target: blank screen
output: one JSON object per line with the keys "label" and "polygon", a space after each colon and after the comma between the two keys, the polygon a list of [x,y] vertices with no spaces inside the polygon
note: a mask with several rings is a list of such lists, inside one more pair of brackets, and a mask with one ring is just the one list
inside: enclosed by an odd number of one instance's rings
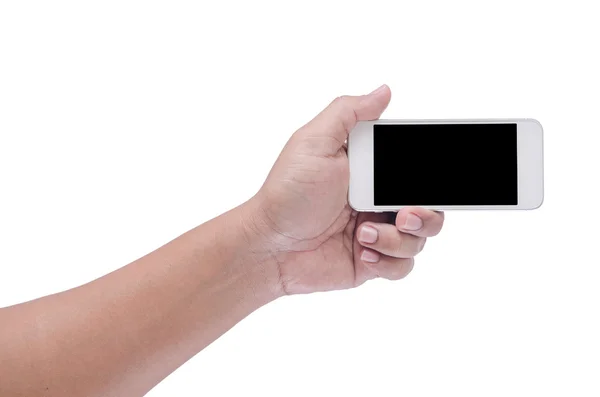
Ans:
{"label": "blank screen", "polygon": [[451,205],[455,206],[480,205],[518,205],[517,153],[517,124],[429,124],[385,125],[374,125],[373,137],[374,141],[374,205],[379,206],[438,206]]}

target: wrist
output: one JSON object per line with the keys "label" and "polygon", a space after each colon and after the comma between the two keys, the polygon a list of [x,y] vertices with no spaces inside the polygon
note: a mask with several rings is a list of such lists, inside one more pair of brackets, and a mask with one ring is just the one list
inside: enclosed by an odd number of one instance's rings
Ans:
{"label": "wrist", "polygon": [[243,273],[253,285],[253,290],[269,300],[273,300],[286,294],[281,284],[280,269],[274,236],[264,219],[264,209],[260,198],[256,196],[229,212],[237,220],[239,236],[237,238],[241,245],[238,251],[238,256],[243,264]]}

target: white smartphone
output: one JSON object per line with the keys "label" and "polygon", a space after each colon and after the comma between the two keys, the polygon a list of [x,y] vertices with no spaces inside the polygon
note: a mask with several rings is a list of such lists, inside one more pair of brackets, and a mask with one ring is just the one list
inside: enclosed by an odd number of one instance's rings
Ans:
{"label": "white smartphone", "polygon": [[396,211],[406,206],[418,206],[436,210],[474,209],[479,210],[514,209],[534,209],[540,207],[544,198],[543,169],[543,128],[536,119],[491,119],[487,120],[377,120],[358,123],[348,136],[348,152],[350,172],[349,193],[349,203],[356,210],[373,212]]}

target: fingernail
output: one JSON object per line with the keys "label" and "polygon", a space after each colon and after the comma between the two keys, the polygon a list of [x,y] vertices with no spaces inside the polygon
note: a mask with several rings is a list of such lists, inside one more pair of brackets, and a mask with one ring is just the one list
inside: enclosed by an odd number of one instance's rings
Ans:
{"label": "fingernail", "polygon": [[423,226],[423,221],[417,216],[411,213],[409,213],[406,218],[406,220],[403,229],[408,230],[415,231],[421,229]]}
{"label": "fingernail", "polygon": [[378,237],[378,230],[370,226],[366,226],[362,226],[359,232],[358,238],[359,242],[364,243],[374,243],[376,242]]}
{"label": "fingernail", "polygon": [[386,88],[386,84],[384,84],[382,85],[373,91],[369,94],[367,95],[374,95],[382,91]]}
{"label": "fingernail", "polygon": [[371,263],[375,263],[379,261],[379,254],[373,251],[365,250],[364,250],[362,254],[361,255],[361,260],[365,262]]}

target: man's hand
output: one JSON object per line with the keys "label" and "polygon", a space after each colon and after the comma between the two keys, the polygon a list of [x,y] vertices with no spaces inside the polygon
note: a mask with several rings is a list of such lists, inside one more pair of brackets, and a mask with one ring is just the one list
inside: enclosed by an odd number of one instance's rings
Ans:
{"label": "man's hand", "polygon": [[402,278],[412,269],[414,256],[422,249],[426,237],[436,235],[442,226],[443,214],[409,207],[396,214],[355,213],[347,204],[349,173],[344,141],[357,121],[378,118],[390,100],[390,90],[384,86],[369,95],[339,98],[312,121],[294,134],[282,152],[261,190],[249,201],[189,231],[132,263],[80,287],[0,310],[0,396],[140,396],[254,310],[284,294],[303,293],[355,287],[376,276],[392,279]]}
{"label": "man's hand", "polygon": [[[403,278],[412,270],[415,256],[423,249],[426,239],[439,233],[443,223],[443,214],[418,208],[406,208],[397,213],[356,213],[348,204],[349,167],[345,144],[348,134],[358,121],[377,119],[388,105],[391,95],[389,88],[384,85],[366,96],[340,96],[316,117],[293,135],[278,158],[264,185],[254,199],[258,202],[257,229],[265,236],[279,272],[280,287],[285,294],[293,294],[351,288],[362,284],[369,279],[380,277],[394,280]],[[402,184],[402,177],[399,173],[397,183]]]}

